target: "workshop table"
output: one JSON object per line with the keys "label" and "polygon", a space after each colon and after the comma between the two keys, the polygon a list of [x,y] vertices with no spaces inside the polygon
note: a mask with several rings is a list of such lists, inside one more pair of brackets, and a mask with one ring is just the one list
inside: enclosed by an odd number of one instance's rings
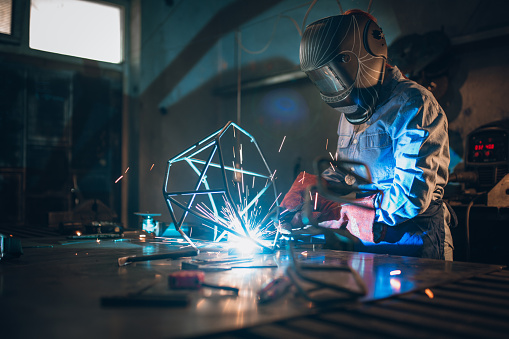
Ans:
{"label": "workshop table", "polygon": [[[324,250],[315,245],[301,248],[295,252],[298,262],[353,268],[361,277],[368,292],[362,297],[317,305],[291,291],[273,302],[258,304],[258,291],[273,279],[282,275],[291,263],[286,251],[250,256],[251,260],[232,262],[217,266],[203,266],[207,283],[239,288],[238,297],[227,291],[205,288],[193,291],[173,290],[168,287],[168,274],[181,270],[181,265],[197,259],[204,260],[231,259],[232,255],[212,247],[203,249],[197,257],[136,262],[120,267],[117,258],[135,255],[140,256],[164,253],[183,247],[182,243],[132,239],[70,239],[63,237],[22,239],[24,253],[20,258],[0,261],[0,332],[2,338],[182,338],[190,337],[239,338],[264,337],[268,338],[365,337],[392,337],[506,337],[509,332],[509,275],[503,266],[340,251]],[[174,303],[136,305],[106,302],[139,295],[150,297],[155,301],[176,298]],[[335,282],[356,289],[354,279],[347,273],[340,273]],[[184,296],[185,304],[180,303],[178,296]]]}

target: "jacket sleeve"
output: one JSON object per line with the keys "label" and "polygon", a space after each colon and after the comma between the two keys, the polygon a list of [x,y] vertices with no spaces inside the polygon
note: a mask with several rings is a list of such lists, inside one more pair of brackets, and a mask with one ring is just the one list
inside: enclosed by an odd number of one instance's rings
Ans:
{"label": "jacket sleeve", "polygon": [[376,212],[375,221],[392,226],[412,218],[425,211],[432,200],[443,195],[443,187],[447,182],[449,159],[449,150],[447,130],[447,120],[443,111],[436,101],[425,94],[420,93],[409,98],[400,108],[390,127],[395,160],[394,178],[392,184],[378,195],[375,201]]}

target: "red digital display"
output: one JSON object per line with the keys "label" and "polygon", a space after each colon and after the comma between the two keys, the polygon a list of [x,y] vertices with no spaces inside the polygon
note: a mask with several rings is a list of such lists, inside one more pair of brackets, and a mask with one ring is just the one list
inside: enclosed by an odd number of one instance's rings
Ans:
{"label": "red digital display", "polygon": [[482,163],[501,161],[507,158],[507,136],[506,132],[491,132],[483,131],[476,135],[472,136],[469,157],[470,161]]}

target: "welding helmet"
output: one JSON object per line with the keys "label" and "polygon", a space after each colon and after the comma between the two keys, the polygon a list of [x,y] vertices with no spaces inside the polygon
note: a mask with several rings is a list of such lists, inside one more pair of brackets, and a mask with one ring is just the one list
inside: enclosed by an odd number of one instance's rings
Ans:
{"label": "welding helmet", "polygon": [[303,34],[300,46],[300,58],[301,68],[320,91],[321,98],[330,106],[344,114],[346,119],[353,124],[361,124],[365,122],[372,116],[378,97],[379,88],[383,80],[387,55],[387,47],[382,29],[372,20],[368,16],[361,13],[354,13],[346,15],[340,15],[323,18],[308,25]]}

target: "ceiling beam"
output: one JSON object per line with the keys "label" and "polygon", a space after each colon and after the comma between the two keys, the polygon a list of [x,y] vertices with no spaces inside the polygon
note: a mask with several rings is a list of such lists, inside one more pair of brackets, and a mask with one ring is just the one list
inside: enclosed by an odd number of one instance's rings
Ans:
{"label": "ceiling beam", "polygon": [[221,37],[237,28],[283,0],[260,0],[252,1],[238,0],[221,9],[196,35],[178,55],[152,82],[144,91],[141,96],[142,103],[150,105],[156,105],[164,99],[192,69],[199,61],[216,43]]}

